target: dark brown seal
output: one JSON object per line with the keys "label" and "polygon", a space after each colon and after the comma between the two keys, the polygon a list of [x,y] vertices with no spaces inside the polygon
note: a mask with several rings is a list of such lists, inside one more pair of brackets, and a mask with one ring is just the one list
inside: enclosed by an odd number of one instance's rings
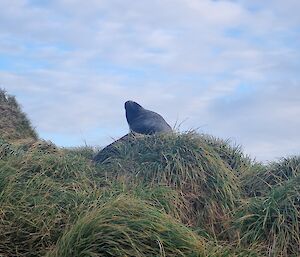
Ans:
{"label": "dark brown seal", "polygon": [[172,129],[169,124],[165,121],[163,117],[157,113],[146,109],[137,103],[133,101],[127,101],[126,103],[125,101],[126,118],[129,125],[131,131],[142,134],[150,134],[159,133],[170,132],[173,130]]}
{"label": "dark brown seal", "polygon": [[172,130],[169,124],[164,120],[162,116],[152,111],[144,109],[142,106],[135,102],[131,101],[127,101],[125,104],[126,114],[126,118],[130,128],[131,132],[110,144],[97,153],[93,160],[98,163],[109,162],[111,156],[115,156],[119,154],[119,150],[118,146],[122,143],[127,142],[128,144],[132,144],[135,142],[135,138],[142,135],[138,134],[145,134],[150,135],[156,133],[162,133],[171,132]]}

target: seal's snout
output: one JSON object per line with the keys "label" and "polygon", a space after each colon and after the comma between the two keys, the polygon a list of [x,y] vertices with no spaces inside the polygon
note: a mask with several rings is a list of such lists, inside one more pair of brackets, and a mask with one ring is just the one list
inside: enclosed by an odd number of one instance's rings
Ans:
{"label": "seal's snout", "polygon": [[125,102],[125,108],[126,110],[138,108],[141,108],[142,106],[135,102],[130,100],[129,100]]}
{"label": "seal's snout", "polygon": [[124,105],[124,106],[126,110],[129,106],[130,105],[134,102],[132,101],[128,100],[130,101],[126,101]]}

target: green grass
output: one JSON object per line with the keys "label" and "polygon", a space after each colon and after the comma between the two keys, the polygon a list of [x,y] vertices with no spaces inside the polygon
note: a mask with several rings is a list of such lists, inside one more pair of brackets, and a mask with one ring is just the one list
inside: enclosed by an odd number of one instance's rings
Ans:
{"label": "green grass", "polygon": [[194,233],[174,219],[166,214],[138,199],[131,197],[120,197],[95,209],[90,211],[87,215],[78,220],[70,229],[66,231],[55,247],[48,256],[50,257],[85,256],[170,256],[204,256],[205,248],[204,241]]}
{"label": "green grass", "polygon": [[207,135],[203,134],[205,135],[201,135],[201,139],[213,148],[218,154],[223,161],[228,164],[230,168],[234,171],[235,171],[237,176],[241,176],[242,175],[250,169],[252,164],[252,161],[249,156],[245,155],[242,150],[241,146],[240,146],[236,144],[232,144],[230,140],[225,140],[211,136],[212,135]]}
{"label": "green grass", "polygon": [[236,218],[235,222],[240,231],[241,239],[245,244],[256,242],[263,242],[267,247],[268,254],[271,256],[298,256],[300,249],[300,176],[296,176],[296,177],[271,188],[265,196],[252,198],[245,202],[242,206],[236,213]]}
{"label": "green grass", "polygon": [[[129,181],[127,176],[121,176],[116,179],[109,176],[105,165],[95,165],[90,161],[90,156],[82,155],[82,151],[70,151],[63,149],[57,149],[51,144],[35,147],[15,145],[2,140],[0,147],[0,152],[6,152],[1,156],[0,165],[0,201],[1,205],[0,224],[0,230],[7,232],[0,235],[0,254],[7,256],[43,256],[48,252],[52,254],[61,247],[61,239],[79,222],[91,213],[101,211],[103,206],[107,206],[124,195],[134,201],[133,205],[140,200],[142,206],[146,206],[146,211],[152,211],[171,221],[174,234],[178,236],[177,240],[190,240],[179,233],[176,229],[199,238],[202,247],[199,254],[203,256],[247,256],[243,253],[250,251],[255,256],[259,256],[253,249],[247,250],[248,247],[241,248],[232,242],[224,243],[218,243],[211,235],[210,228],[206,231],[204,226],[198,226],[194,232],[181,222],[188,221],[190,213],[189,207],[191,206],[189,200],[182,190],[173,186],[154,182],[146,184],[135,180]],[[174,246],[170,247],[175,255],[184,250]],[[136,223],[127,216],[129,222]],[[159,251],[155,248],[146,251]],[[51,152],[48,148],[57,150]],[[144,232],[149,233],[146,227]]]}
{"label": "green grass", "polygon": [[299,255],[300,190],[300,156],[287,157],[265,165],[252,160],[242,152],[241,146],[232,145],[229,141],[191,132],[149,136],[129,136],[105,148],[97,154],[98,163],[94,163],[96,150],[90,146],[71,148],[59,148],[50,142],[39,140],[25,115],[21,110],[14,98],[1,91],[0,100],[0,256],[49,256],[197,256],[220,257],[246,257],[274,256],[295,257]]}
{"label": "green grass", "polygon": [[37,139],[37,134],[32,127],[30,122],[25,113],[21,111],[21,109],[14,96],[9,95],[2,89],[0,89],[0,133],[1,137],[7,140],[31,139]]}
{"label": "green grass", "polygon": [[127,180],[127,183],[139,183],[145,185],[162,185],[170,187],[181,193],[185,199],[186,204],[185,209],[189,210],[185,215],[184,223],[206,229],[210,233],[217,236],[224,232],[228,220],[240,197],[239,180],[235,172],[219,155],[213,146],[209,145],[200,135],[193,133],[175,134],[133,137],[128,141],[121,142],[115,145],[110,158],[99,165],[103,170],[98,176],[104,176],[116,180]]}
{"label": "green grass", "polygon": [[267,194],[274,186],[279,185],[283,183],[300,175],[300,156],[292,156],[290,157],[282,158],[277,162],[272,162],[267,165],[264,165],[259,163],[255,163],[243,174],[242,179],[242,185],[244,192],[247,196],[263,196]]}
{"label": "green grass", "polygon": [[49,154],[33,153],[29,152],[18,156],[12,155],[0,160],[0,202],[1,206],[0,221],[0,231],[6,231],[0,234],[0,253],[5,253],[5,256],[29,256],[41,256],[44,251],[49,247],[56,242],[65,227],[70,223],[74,222],[80,214],[86,210],[86,202],[96,201],[100,194],[100,191],[96,189],[95,183],[89,177],[89,173],[91,168],[83,159],[77,158],[71,158],[67,156],[59,156],[56,154]]}
{"label": "green grass", "polygon": [[78,147],[66,148],[62,149],[70,154],[71,154],[83,157],[87,159],[92,160],[96,152],[100,150],[91,146],[81,146],[83,147]]}
{"label": "green grass", "polygon": [[147,186],[139,184],[129,184],[125,181],[114,181],[112,182],[107,182],[105,186],[102,186],[102,196],[107,199],[110,200],[115,198],[122,194],[129,194],[135,197],[145,200],[153,206],[162,211],[168,214],[174,218],[178,220],[182,220],[188,212],[186,208],[187,205],[183,196],[177,191],[169,187],[163,186]]}

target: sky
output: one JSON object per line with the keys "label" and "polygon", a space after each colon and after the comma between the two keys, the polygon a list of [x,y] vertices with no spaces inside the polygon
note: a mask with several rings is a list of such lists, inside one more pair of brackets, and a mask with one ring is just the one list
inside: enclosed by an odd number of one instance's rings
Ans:
{"label": "sky", "polygon": [[146,108],[160,113],[172,127],[181,132],[192,130],[231,140],[233,144],[241,145],[245,153],[259,161],[269,161],[300,153],[300,0],[158,0],[145,1],[141,0],[0,0],[0,87],[16,97],[41,137],[60,146],[80,146],[84,145],[105,146],[129,131],[125,116],[124,104],[125,100],[134,100]]}

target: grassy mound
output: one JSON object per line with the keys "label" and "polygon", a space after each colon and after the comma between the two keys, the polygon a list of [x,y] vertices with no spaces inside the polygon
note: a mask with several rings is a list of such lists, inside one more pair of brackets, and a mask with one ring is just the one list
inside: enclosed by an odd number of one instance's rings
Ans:
{"label": "grassy mound", "polygon": [[[0,235],[0,254],[7,256],[43,256],[51,249],[59,247],[62,236],[91,212],[101,211],[103,206],[107,206],[121,195],[125,194],[130,198],[135,199],[133,205],[140,201],[143,206],[158,214],[164,223],[167,216],[174,224],[174,233],[181,237],[175,240],[189,243],[190,238],[178,233],[177,226],[188,235],[196,236],[192,231],[180,223],[182,216],[188,213],[186,200],[180,191],[165,185],[154,184],[146,186],[140,183],[128,183],[128,179],[120,180],[111,180],[99,177],[99,172],[103,172],[103,167],[97,170],[90,160],[82,155],[83,150],[77,151],[72,150],[50,151],[45,147],[38,147],[18,146],[2,141],[0,152],[4,152],[0,159],[0,199],[1,209],[0,230],[7,232]],[[238,250],[233,247],[222,246],[215,242],[209,244],[199,252],[206,251],[205,256],[244,256],[243,252],[257,253],[251,250]],[[188,253],[181,249],[174,247],[173,251]],[[158,251],[155,247],[144,251]],[[135,224],[137,220],[133,219],[130,223]],[[125,244],[130,244],[130,238]],[[200,239],[200,246],[204,241]],[[145,214],[145,220],[149,217]],[[147,226],[143,229],[147,231]]]}
{"label": "grassy mound", "polygon": [[283,158],[278,162],[272,162],[267,165],[263,165],[259,163],[254,164],[248,171],[244,173],[242,179],[242,183],[246,196],[263,196],[267,194],[274,186],[280,185],[286,181],[294,178],[300,175],[300,156],[293,156],[291,157]]}
{"label": "grassy mound", "polygon": [[79,147],[65,148],[64,150],[71,154],[83,157],[87,159],[92,160],[95,154],[96,149],[90,146],[82,146],[84,147]]}
{"label": "grassy mound", "polygon": [[300,171],[300,156],[294,156],[283,158],[277,162],[272,162],[266,166],[259,163],[254,164],[250,170],[244,174],[241,181],[244,189],[245,201],[236,213],[236,218],[235,222],[240,230],[242,242],[246,244],[256,242],[260,242],[266,246],[266,254],[273,256],[297,256],[300,251]]}
{"label": "grassy mound", "polygon": [[92,211],[81,219],[65,233],[58,243],[56,247],[48,256],[56,257],[79,256],[163,256],[204,256],[204,241],[181,224],[174,220],[169,216],[153,207],[140,200],[127,197],[119,197],[119,198],[100,207]]}
{"label": "grassy mound", "polygon": [[0,98],[0,179],[0,256],[200,256],[220,257],[273,256],[296,257],[300,251],[299,227],[300,217],[300,156],[295,156],[265,165],[251,161],[238,146],[233,146],[229,142],[209,136],[192,133],[145,136],[127,135],[104,149],[94,157],[95,149],[87,146],[73,149],[59,148],[50,142],[39,140],[25,115],[21,111],[14,98],[1,91]]}
{"label": "grassy mound", "polygon": [[[76,220],[79,215],[86,210],[86,202],[96,201],[100,193],[95,188],[94,182],[90,178],[89,174],[92,170],[90,165],[84,159],[77,157],[71,157],[67,155],[62,155],[28,151],[19,151],[11,146],[10,152],[1,158],[0,163],[0,203],[1,207],[0,220],[0,231],[6,231],[0,234],[0,255],[9,256],[42,256],[46,249],[53,245],[61,235],[65,227]],[[7,150],[8,145],[4,146]]]}
{"label": "grassy mound", "polygon": [[238,224],[242,241],[246,244],[257,242],[263,242],[267,247],[268,256],[298,256],[300,249],[300,176],[298,176],[281,184],[281,185],[272,187],[265,197],[256,197],[249,200],[237,211],[236,224]]}
{"label": "grassy mound", "polygon": [[228,164],[233,171],[235,171],[237,176],[241,176],[242,175],[250,169],[252,165],[252,160],[247,156],[243,153],[241,146],[231,144],[230,140],[225,140],[208,135],[201,135],[201,139],[213,148],[219,155],[224,162]]}
{"label": "grassy mound", "polygon": [[169,187],[163,186],[147,186],[139,184],[129,184],[125,181],[116,181],[110,182],[106,181],[106,184],[101,187],[102,195],[104,199],[110,200],[116,198],[120,195],[124,194],[128,194],[140,199],[147,201],[151,205],[159,210],[164,212],[176,219],[181,221],[182,217],[189,211],[186,209],[187,203],[183,196],[177,191]]}
{"label": "grassy mound", "polygon": [[105,171],[100,176],[104,174],[111,179],[118,179],[127,180],[129,184],[133,181],[147,185],[163,185],[173,188],[182,194],[188,204],[189,213],[187,214],[188,220],[184,221],[189,224],[204,228],[214,234],[218,234],[224,231],[226,222],[240,197],[239,185],[236,173],[204,139],[200,136],[194,133],[189,133],[180,135],[174,134],[132,137],[129,141],[122,141],[116,144],[109,159],[100,164]]}
{"label": "grassy mound", "polygon": [[29,148],[25,146],[17,146],[3,141],[0,145],[0,150],[3,154],[0,159],[0,203],[1,207],[0,220],[0,231],[6,231],[0,235],[0,255],[9,256],[43,256],[47,250],[53,247],[66,229],[73,225],[80,217],[90,210],[102,205],[106,202],[112,201],[120,195],[125,193],[137,198],[144,199],[159,212],[168,213],[174,217],[179,219],[179,207],[182,203],[179,194],[170,188],[164,187],[142,187],[138,185],[130,187],[122,182],[110,181],[100,179],[95,176],[96,172],[94,165],[87,159],[81,155],[81,151],[77,152],[64,150],[53,152],[44,147]]}
{"label": "grassy mound", "polygon": [[26,116],[26,114],[22,112],[19,105],[13,96],[7,95],[4,90],[0,89],[0,134],[2,138],[8,140],[31,139],[37,139],[37,135],[30,123],[30,122]]}

